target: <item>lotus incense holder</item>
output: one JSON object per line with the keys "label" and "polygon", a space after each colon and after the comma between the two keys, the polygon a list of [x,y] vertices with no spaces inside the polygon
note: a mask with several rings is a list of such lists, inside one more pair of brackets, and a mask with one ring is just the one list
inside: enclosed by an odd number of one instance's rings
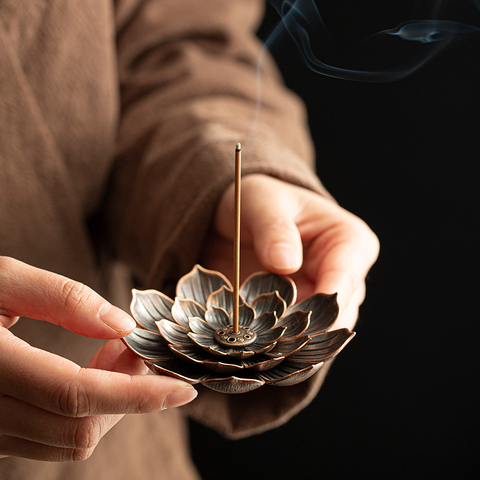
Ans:
{"label": "lotus incense holder", "polygon": [[252,274],[239,289],[238,332],[234,332],[232,324],[234,297],[232,285],[224,275],[198,266],[178,281],[175,300],[156,290],[134,291],[130,310],[139,327],[123,339],[128,348],[142,359],[153,372],[172,376],[193,384],[200,384],[223,393],[242,393],[251,391],[264,385],[289,386],[304,381],[318,371],[326,361],[337,355],[355,334],[346,328],[328,332],[339,312],[336,296],[318,293],[295,305],[296,287],[291,278],[264,272]]}
{"label": "lotus incense holder", "polygon": [[325,362],[338,354],[354,335],[349,329],[329,330],[339,313],[336,295],[318,293],[296,304],[297,290],[293,281],[287,277],[264,272],[252,274],[240,287],[240,220],[241,146],[238,142],[235,151],[235,217],[233,286],[223,274],[197,266],[178,281],[175,300],[156,290],[134,291],[130,310],[139,327],[123,339],[128,348],[145,361],[152,371],[178,378],[192,384],[200,384],[223,393],[242,393],[254,390],[264,385],[287,386],[296,384],[307,379],[320,369]]}

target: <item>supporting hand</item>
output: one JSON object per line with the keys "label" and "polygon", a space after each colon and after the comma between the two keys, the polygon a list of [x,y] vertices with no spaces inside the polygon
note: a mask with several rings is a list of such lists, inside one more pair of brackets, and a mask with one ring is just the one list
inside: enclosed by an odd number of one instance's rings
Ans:
{"label": "supporting hand", "polygon": [[[358,309],[365,297],[365,277],[378,256],[379,248],[378,239],[364,222],[329,199],[309,190],[283,182],[266,175],[246,175],[242,180],[241,255],[242,277],[261,269],[266,269],[274,273],[290,275],[296,282],[300,300],[316,292],[337,293],[341,310],[340,315],[333,328],[353,328],[358,317]],[[232,185],[221,198],[215,218],[215,228],[208,239],[201,263],[206,267],[227,273],[232,271],[233,254],[232,242],[234,211],[234,189]]]}

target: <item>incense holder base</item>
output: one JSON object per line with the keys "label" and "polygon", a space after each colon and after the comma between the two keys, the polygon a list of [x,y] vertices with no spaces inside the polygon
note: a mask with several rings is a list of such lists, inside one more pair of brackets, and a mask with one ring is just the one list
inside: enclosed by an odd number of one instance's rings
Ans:
{"label": "incense holder base", "polygon": [[228,347],[241,348],[246,346],[251,345],[255,343],[257,339],[257,335],[255,331],[251,328],[247,326],[240,327],[237,333],[232,325],[225,328],[221,328],[215,332],[215,341],[221,345]]}

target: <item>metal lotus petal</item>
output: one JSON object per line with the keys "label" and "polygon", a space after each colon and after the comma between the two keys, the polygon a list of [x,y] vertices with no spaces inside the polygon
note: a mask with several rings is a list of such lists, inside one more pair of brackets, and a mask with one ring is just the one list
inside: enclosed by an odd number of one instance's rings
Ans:
{"label": "metal lotus petal", "polygon": [[282,386],[290,386],[304,381],[316,373],[323,365],[323,363],[315,365],[309,365],[305,364],[301,366],[289,364],[287,359],[279,366],[271,370],[257,373],[257,376],[269,385]]}
{"label": "metal lotus petal", "polygon": [[[217,373],[224,374],[230,374],[235,373],[239,374],[244,368],[241,363],[237,363],[221,361],[205,361],[204,363],[205,367]],[[240,360],[237,362],[241,362]]]}
{"label": "metal lotus petal", "polygon": [[[233,311],[233,290],[224,286],[218,290],[214,292],[208,297],[207,302],[207,309],[214,307],[218,307],[224,309],[230,315]],[[245,303],[244,299],[239,295],[239,306]]]}
{"label": "metal lotus petal", "polygon": [[338,354],[355,335],[355,333],[345,328],[318,335],[312,338],[308,345],[289,357],[290,362],[310,363],[312,364],[322,362],[329,360]]}
{"label": "metal lotus petal", "polygon": [[247,303],[251,303],[260,295],[277,291],[288,307],[294,303],[296,299],[297,290],[295,284],[290,278],[265,272],[260,272],[252,275],[245,281],[240,290],[240,293]]}
{"label": "metal lotus petal", "polygon": [[287,329],[284,327],[278,327],[261,334],[257,336],[257,341],[253,344],[247,347],[250,351],[256,354],[261,354],[269,352],[277,345],[277,342],[282,336]]}
{"label": "metal lotus petal", "polygon": [[[134,291],[131,307],[132,314],[140,327],[123,339],[128,348],[145,361],[149,368],[157,373],[170,375],[193,384],[200,383],[211,389],[224,393],[245,393],[266,384],[277,386],[293,385],[305,380],[318,371],[326,361],[336,356],[355,335],[347,329],[328,331],[338,315],[338,306],[335,295],[316,294],[294,306],[296,287],[291,279],[268,273],[253,274],[242,286],[239,311],[239,333],[232,332],[233,302],[233,290],[227,279],[221,274],[197,266],[178,282],[175,302],[167,296],[154,290]],[[241,345],[234,338],[239,338],[246,343]]]}
{"label": "metal lotus petal", "polygon": [[249,358],[242,361],[245,369],[250,369],[253,371],[263,371],[268,370],[273,368],[282,362],[286,358],[281,356],[275,357],[269,357],[265,355],[256,355],[253,357]]}
{"label": "metal lotus petal", "polygon": [[238,349],[225,347],[221,345],[216,344],[207,350],[214,355],[219,355],[223,357],[228,357],[234,359],[244,359],[253,356],[257,352],[251,347],[246,347],[249,349],[241,349],[243,350]]}
{"label": "metal lotus petal", "polygon": [[309,326],[310,322],[311,312],[296,311],[282,318],[277,324],[277,326],[283,326],[287,328],[287,331],[285,332],[284,339],[292,339],[301,335],[305,333]]}
{"label": "metal lotus petal", "polygon": [[275,313],[277,318],[281,318],[284,313],[286,309],[286,304],[277,291],[273,292],[262,294],[256,297],[251,304],[252,307],[255,311],[256,317],[260,316],[264,313],[271,312]]}
{"label": "metal lotus petal", "polygon": [[181,326],[173,322],[166,320],[162,320],[155,323],[160,333],[166,341],[175,345],[184,345],[188,346],[192,344],[192,343],[187,335],[188,330]]}
{"label": "metal lotus petal", "polygon": [[[203,335],[193,332],[188,332],[187,335],[195,344],[201,347],[206,349],[210,349],[214,348],[218,345],[213,336],[209,335]],[[218,354],[223,354],[219,352]]]}
{"label": "metal lotus petal", "polygon": [[279,338],[283,336],[287,328],[283,327],[276,327],[264,333],[259,334],[257,338],[257,343],[271,343],[276,342]]}
{"label": "metal lotus petal", "polygon": [[220,289],[224,286],[232,290],[232,286],[226,277],[218,272],[205,269],[197,264],[191,272],[181,278],[177,285],[176,294],[178,298],[194,300],[205,308],[206,308],[208,297],[214,292]]}
{"label": "metal lotus petal", "polygon": [[207,359],[202,362],[207,368],[220,373],[240,373],[242,369],[257,371],[261,371],[272,368],[283,361],[284,357],[269,358],[269,357],[262,355],[257,355],[241,360],[231,359],[223,361],[212,361],[211,359]]}
{"label": "metal lotus petal", "polygon": [[254,377],[250,378],[232,376],[225,378],[212,378],[202,381],[202,384],[207,387],[218,392],[231,394],[246,393],[254,390],[264,385],[266,383],[262,380]]}
{"label": "metal lotus petal", "polygon": [[254,346],[250,347],[254,352],[257,355],[266,353],[271,351],[277,345],[276,341],[269,343],[271,342],[259,342],[257,341]]}
{"label": "metal lotus petal", "polygon": [[268,312],[263,314],[259,317],[254,320],[250,325],[250,326],[258,335],[269,331],[273,329],[277,323],[277,318],[273,312]]}
{"label": "metal lotus petal", "polygon": [[217,343],[213,337],[214,336],[201,335],[193,332],[189,332],[188,336],[194,343],[203,348],[210,353],[216,356],[228,357],[237,358],[246,358],[255,354],[256,352],[252,350],[243,349],[243,350],[223,346]]}
{"label": "metal lotus petal", "polygon": [[132,292],[132,301],[130,307],[132,314],[137,323],[146,329],[153,331],[156,331],[155,322],[161,319],[173,320],[171,309],[174,303],[168,296],[155,290],[140,291],[135,289]]}
{"label": "metal lotus petal", "polygon": [[207,311],[205,315],[205,321],[215,330],[226,327],[230,324],[230,320],[228,315],[226,311],[219,307],[211,306]]}
{"label": "metal lotus petal", "polygon": [[196,348],[196,346],[176,346],[169,344],[169,350],[179,357],[188,362],[192,363],[201,364],[205,361],[210,358],[203,349]]}
{"label": "metal lotus petal", "polygon": [[249,305],[245,304],[244,304],[239,307],[239,325],[242,326],[250,326],[254,320],[255,318],[255,311]]}
{"label": "metal lotus petal", "polygon": [[189,317],[196,317],[205,318],[205,308],[200,305],[199,303],[192,300],[188,300],[176,298],[172,308],[172,315],[174,319],[177,323],[185,328],[189,329]]}
{"label": "metal lotus petal", "polygon": [[192,317],[189,321],[190,331],[200,335],[212,337],[215,335],[215,330],[205,321],[200,318],[196,317]]}
{"label": "metal lotus petal", "polygon": [[160,334],[137,328],[129,335],[122,339],[126,346],[137,355],[144,360],[153,361],[171,358],[171,354],[168,347],[168,344]]}
{"label": "metal lotus petal", "polygon": [[170,345],[170,349],[179,357],[188,362],[203,365],[213,371],[224,374],[238,372],[244,368],[243,364],[238,360],[230,359],[226,358],[224,362],[213,358],[205,350],[191,347],[177,347]]}
{"label": "metal lotus petal", "polygon": [[282,356],[287,357],[294,354],[301,349],[308,343],[311,341],[311,338],[307,336],[298,337],[298,338],[284,340],[285,334],[277,343],[274,348],[267,353],[268,356]]}
{"label": "metal lotus petal", "polygon": [[180,362],[175,358],[167,361],[149,362],[144,363],[154,372],[158,374],[171,376],[177,378],[193,385],[200,383],[202,383],[210,378],[210,374],[206,373],[204,367],[197,365],[193,365],[188,363]]}
{"label": "metal lotus petal", "polygon": [[316,335],[325,331],[333,324],[338,315],[339,311],[337,300],[337,294],[327,295],[328,294],[317,293],[297,304],[287,312],[289,314],[297,311],[312,312],[310,319],[310,325],[308,329],[305,333],[308,335]]}

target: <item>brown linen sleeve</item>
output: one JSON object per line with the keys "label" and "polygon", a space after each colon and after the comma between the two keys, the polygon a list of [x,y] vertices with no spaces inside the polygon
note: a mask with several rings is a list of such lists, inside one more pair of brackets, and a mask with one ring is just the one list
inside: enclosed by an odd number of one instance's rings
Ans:
{"label": "brown linen sleeve", "polygon": [[[121,87],[121,121],[119,126],[117,160],[108,197],[110,226],[117,255],[131,267],[140,281],[151,287],[164,288],[189,271],[198,258],[219,197],[234,178],[234,151],[236,142],[247,140],[254,120],[257,98],[256,76],[260,45],[253,34],[263,11],[263,0],[158,0],[154,1],[118,0],[117,7],[119,80]],[[286,90],[272,61],[266,56],[261,66],[262,86],[260,117],[256,128],[243,148],[243,173],[264,173],[321,192],[322,188],[313,170],[313,149],[307,130],[304,107],[293,94]]]}
{"label": "brown linen sleeve", "polygon": [[[261,65],[262,90],[259,122],[250,137],[257,104],[257,73],[260,45],[253,33],[263,13],[263,0],[118,0],[116,4],[117,40],[121,106],[117,158],[108,199],[110,230],[118,257],[128,264],[143,285],[171,293],[171,287],[198,259],[215,211],[217,201],[228,185],[234,181],[234,149],[237,141],[243,142],[243,173],[264,173],[325,194],[313,168],[314,153],[307,129],[306,114],[300,101],[285,88],[271,59],[266,55]],[[241,436],[279,423],[297,411],[311,399],[323,377],[321,373],[315,379],[293,388],[262,388],[260,393],[228,397],[205,390],[188,410],[194,417],[230,436]]]}

